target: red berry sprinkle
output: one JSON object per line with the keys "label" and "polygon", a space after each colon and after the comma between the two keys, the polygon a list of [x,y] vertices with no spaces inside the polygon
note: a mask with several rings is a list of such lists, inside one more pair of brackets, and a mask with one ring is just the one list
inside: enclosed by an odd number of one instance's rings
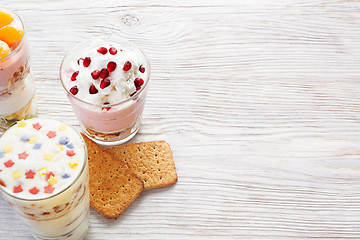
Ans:
{"label": "red berry sprinkle", "polygon": [[[106,111],[110,110],[111,107],[104,107],[103,106],[102,111]],[[107,105],[111,103],[108,102],[104,102],[103,105]]]}
{"label": "red berry sprinkle", "polygon": [[139,67],[139,71],[142,73],[146,72],[145,71],[145,69],[142,65]]}
{"label": "red berry sprinkle", "polygon": [[90,57],[86,57],[83,62],[83,66],[86,67],[88,67],[90,65],[91,61]]}
{"label": "red berry sprinkle", "polygon": [[71,81],[75,81],[77,76],[78,76],[79,72],[80,71],[77,71],[73,73],[71,77]]}
{"label": "red berry sprinkle", "polygon": [[104,79],[108,77],[109,76],[109,72],[106,68],[102,68],[104,69],[101,69],[100,74],[101,75],[99,75],[101,79]]}
{"label": "red berry sprinkle", "polygon": [[104,55],[105,54],[106,54],[108,50],[106,49],[108,48],[103,47],[99,47],[101,48],[97,49],[97,53],[98,52]]}
{"label": "red berry sprinkle", "polygon": [[115,55],[117,53],[117,49],[113,47],[112,46],[109,50],[109,52],[111,55]]}
{"label": "red berry sprinkle", "polygon": [[109,86],[110,84],[110,80],[106,79],[105,79],[101,81],[100,84],[100,88],[103,89]]}
{"label": "red berry sprinkle", "polygon": [[99,70],[94,70],[91,74],[92,78],[95,80],[99,78],[100,72]]}
{"label": "red berry sprinkle", "polygon": [[80,64],[81,59],[83,62],[84,60],[85,59],[81,58],[80,59],[79,58],[77,62],[78,64],[79,66]]}
{"label": "red berry sprinkle", "polygon": [[91,85],[89,89],[89,93],[91,94],[95,94],[99,92],[98,91],[94,85]]}
{"label": "red berry sprinkle", "polygon": [[4,162],[5,167],[9,167],[8,168],[13,166],[14,164],[14,163],[11,159],[6,162]]}
{"label": "red berry sprinkle", "polygon": [[71,157],[75,155],[75,154],[74,150],[70,149],[72,150],[67,150],[67,155]]}
{"label": "red berry sprinkle", "polygon": [[48,171],[45,175],[45,180],[48,181],[46,180],[50,179],[51,176],[55,177],[53,176],[55,176],[53,172],[51,170],[49,173]]}
{"label": "red berry sprinkle", "polygon": [[78,89],[77,86],[74,86],[69,90],[71,94],[76,95],[78,93]]}
{"label": "red berry sprinkle", "polygon": [[117,64],[115,62],[111,61],[107,64],[107,69],[109,72],[113,72],[116,68]]}
{"label": "red berry sprinkle", "polygon": [[140,78],[136,78],[134,81],[134,82],[136,89],[136,90],[140,90],[141,86],[144,84],[144,80]]}
{"label": "red berry sprinkle", "polygon": [[132,66],[131,62],[129,61],[125,62],[125,63],[123,67],[123,70],[126,71],[130,70]]}
{"label": "red berry sprinkle", "polygon": [[51,193],[56,189],[50,185],[44,187],[44,192],[47,193]]}

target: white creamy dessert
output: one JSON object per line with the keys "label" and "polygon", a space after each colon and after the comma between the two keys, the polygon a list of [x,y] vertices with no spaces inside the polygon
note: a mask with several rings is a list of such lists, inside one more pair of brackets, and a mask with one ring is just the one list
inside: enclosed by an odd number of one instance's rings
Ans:
{"label": "white creamy dessert", "polygon": [[114,41],[109,40],[105,41],[101,39],[95,39],[87,46],[76,52],[70,52],[63,64],[61,74],[63,83],[68,91],[77,98],[85,102],[98,105],[107,104],[113,104],[118,103],[128,98],[134,94],[144,85],[149,73],[149,69],[145,66],[146,62],[144,55],[140,54],[134,50],[126,46],[121,45]]}
{"label": "white creamy dessert", "polygon": [[37,199],[46,198],[60,192],[72,183],[78,176],[84,166],[85,156],[83,143],[81,138],[77,132],[63,123],[54,120],[36,119],[19,122],[13,127],[8,130],[0,139],[0,178],[3,182],[3,190],[9,194],[24,199]]}
{"label": "white creamy dessert", "polygon": [[21,221],[28,226],[35,238],[40,239],[71,239],[76,240],[85,238],[89,223],[89,198],[87,152],[82,137],[71,127],[61,122],[53,120],[35,118],[28,120],[22,120],[5,132],[0,139],[0,189],[2,190],[4,199],[8,202],[19,216]]}

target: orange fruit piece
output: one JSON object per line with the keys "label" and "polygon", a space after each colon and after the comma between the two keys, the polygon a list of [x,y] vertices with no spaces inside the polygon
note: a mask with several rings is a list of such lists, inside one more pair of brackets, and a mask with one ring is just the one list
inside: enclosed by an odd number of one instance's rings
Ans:
{"label": "orange fruit piece", "polygon": [[5,26],[1,28],[0,29],[0,40],[6,42],[10,48],[15,48],[21,40],[23,35],[23,31],[21,30],[19,30],[12,26]]}
{"label": "orange fruit piece", "polygon": [[11,14],[4,12],[0,11],[0,28],[4,26],[9,25],[14,19],[11,15]]}
{"label": "orange fruit piece", "polygon": [[0,41],[0,59],[6,57],[8,54],[9,56],[10,50],[9,46],[5,43],[6,42]]}

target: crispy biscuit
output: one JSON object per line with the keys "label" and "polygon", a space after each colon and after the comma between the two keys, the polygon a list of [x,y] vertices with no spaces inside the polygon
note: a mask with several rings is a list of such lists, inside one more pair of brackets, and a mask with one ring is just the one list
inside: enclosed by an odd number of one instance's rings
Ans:
{"label": "crispy biscuit", "polygon": [[117,218],[140,194],[144,190],[144,185],[141,179],[140,179],[126,167],[126,165],[116,159],[111,155],[103,150],[100,146],[82,134],[86,144],[88,152],[89,170],[90,203],[92,207],[105,217],[110,219]]}
{"label": "crispy biscuit", "polygon": [[110,153],[121,162],[127,165],[131,171],[144,181],[144,185],[145,189],[159,188],[162,187],[169,186],[175,183],[178,179],[174,162],[171,149],[168,143],[164,141],[153,141],[149,142],[145,142],[107,148],[106,151]]}

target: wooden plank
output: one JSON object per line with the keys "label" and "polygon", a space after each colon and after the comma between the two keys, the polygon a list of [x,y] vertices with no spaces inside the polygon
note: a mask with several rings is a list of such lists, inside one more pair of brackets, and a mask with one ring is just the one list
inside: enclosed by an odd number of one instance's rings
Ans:
{"label": "wooden plank", "polygon": [[[97,1],[43,0],[35,4],[24,0],[7,1],[6,6],[17,11],[26,24],[32,52],[32,72],[36,79],[40,115],[61,120],[78,127],[78,123],[59,81],[58,72],[62,58],[73,45],[87,38],[112,33],[128,38],[140,46],[149,57],[152,68],[151,82],[141,130],[131,142],[166,139],[172,147],[180,181],[174,187],[147,191],[116,221],[107,220],[92,210],[91,223],[88,239],[281,239],[360,239],[360,233],[360,149],[360,88],[358,83],[360,72],[360,2],[354,1],[293,0],[269,1],[211,1],[197,0],[176,2],[172,1]],[[30,234],[0,197],[0,239],[28,239]]]}

